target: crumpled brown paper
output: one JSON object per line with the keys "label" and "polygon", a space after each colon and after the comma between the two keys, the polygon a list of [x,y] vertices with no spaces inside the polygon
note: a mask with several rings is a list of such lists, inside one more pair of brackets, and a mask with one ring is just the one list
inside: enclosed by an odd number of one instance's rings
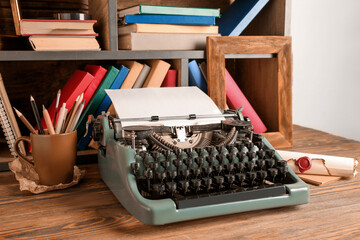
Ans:
{"label": "crumpled brown paper", "polygon": [[34,168],[28,164],[25,163],[17,158],[11,162],[9,162],[9,166],[10,170],[14,173],[16,178],[20,185],[20,190],[22,191],[26,190],[31,192],[35,194],[39,194],[44,192],[68,188],[76,184],[85,176],[86,170],[81,170],[76,166],[74,166],[74,177],[72,182],[65,184],[59,183],[61,184],[51,186],[39,185],[39,177]]}

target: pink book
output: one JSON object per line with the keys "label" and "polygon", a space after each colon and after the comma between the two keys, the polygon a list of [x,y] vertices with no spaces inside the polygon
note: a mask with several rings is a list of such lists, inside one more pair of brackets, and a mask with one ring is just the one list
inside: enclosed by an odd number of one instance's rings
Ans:
{"label": "pink book", "polygon": [[234,80],[226,69],[225,68],[226,89],[226,93],[227,103],[229,107],[229,108],[234,109],[242,107],[244,107],[242,113],[245,116],[249,117],[250,120],[255,132],[258,133],[262,133],[266,132],[267,128],[266,127],[251,105],[247,99]]}
{"label": "pink book", "polygon": [[167,73],[161,86],[162,87],[176,87],[177,77],[177,71],[175,70],[170,69]]}
{"label": "pink book", "polygon": [[90,74],[94,76],[94,79],[89,85],[86,89],[84,93],[84,97],[85,103],[84,108],[85,108],[95,92],[105,75],[106,75],[107,71],[106,69],[100,66],[94,65],[86,65],[84,70],[90,73]]}

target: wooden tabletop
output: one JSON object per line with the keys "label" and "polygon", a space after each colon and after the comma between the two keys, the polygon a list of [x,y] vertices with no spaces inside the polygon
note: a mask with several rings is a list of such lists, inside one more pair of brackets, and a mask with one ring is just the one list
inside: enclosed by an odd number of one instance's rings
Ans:
{"label": "wooden tabletop", "polygon": [[[320,187],[310,186],[311,196],[310,203],[305,205],[247,212],[177,223],[161,226],[148,226],[141,223],[131,215],[123,208],[101,180],[98,171],[97,164],[79,166],[87,171],[87,175],[78,185],[69,189],[51,192],[38,195],[19,191],[18,183],[11,172],[0,172],[0,239],[106,239],[237,239],[241,238],[250,239],[312,239],[316,238],[347,239],[360,239],[360,177],[345,179]],[[292,150],[306,152],[351,157],[360,157],[360,142],[354,141],[306,128],[294,126],[294,146]]]}

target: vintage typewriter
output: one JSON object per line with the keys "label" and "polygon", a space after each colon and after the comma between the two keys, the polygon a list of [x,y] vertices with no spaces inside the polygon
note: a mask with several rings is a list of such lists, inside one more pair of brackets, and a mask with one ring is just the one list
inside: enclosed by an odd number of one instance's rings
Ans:
{"label": "vintage typewriter", "polygon": [[[114,104],[119,118],[104,113],[93,121],[93,136],[101,145],[98,155],[99,166],[101,177],[124,207],[144,224],[156,225],[246,211],[307,203],[309,199],[308,186],[297,177],[262,135],[254,133],[250,120],[242,116],[241,111],[219,111],[209,97],[196,88],[187,87],[174,89],[170,88],[125,90],[111,90],[107,92]],[[178,109],[182,115],[176,115]],[[161,115],[153,114],[157,110]]]}

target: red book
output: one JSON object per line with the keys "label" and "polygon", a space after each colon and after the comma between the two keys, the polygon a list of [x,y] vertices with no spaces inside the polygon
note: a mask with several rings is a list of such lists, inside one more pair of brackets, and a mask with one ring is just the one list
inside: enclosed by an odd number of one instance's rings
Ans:
{"label": "red book", "polygon": [[[61,91],[61,97],[60,97],[58,113],[60,108],[65,101],[66,104],[66,108],[70,111],[76,99],[80,94],[84,92],[89,85],[94,79],[94,76],[87,72],[79,70],[76,70],[72,77],[68,80],[66,84]],[[52,119],[55,112],[56,102],[56,97],[48,109],[49,114]],[[46,124],[44,119],[42,117],[42,123],[44,128],[46,128]]]}
{"label": "red book", "polygon": [[234,109],[242,107],[244,107],[242,113],[245,116],[249,117],[251,121],[252,126],[254,127],[254,131],[257,133],[262,133],[266,132],[267,128],[266,127],[251,105],[247,99],[234,80],[226,69],[225,68],[226,89],[226,93],[227,103],[229,107],[229,108]]}
{"label": "red book", "polygon": [[173,70],[169,69],[167,73],[161,86],[162,87],[176,87],[177,81],[177,70]]}
{"label": "red book", "polygon": [[89,85],[86,89],[84,93],[84,98],[85,102],[84,109],[88,103],[91,99],[96,90],[104,77],[106,75],[107,71],[106,69],[100,66],[94,65],[86,65],[84,70],[90,73],[90,74],[94,76],[94,79]]}

